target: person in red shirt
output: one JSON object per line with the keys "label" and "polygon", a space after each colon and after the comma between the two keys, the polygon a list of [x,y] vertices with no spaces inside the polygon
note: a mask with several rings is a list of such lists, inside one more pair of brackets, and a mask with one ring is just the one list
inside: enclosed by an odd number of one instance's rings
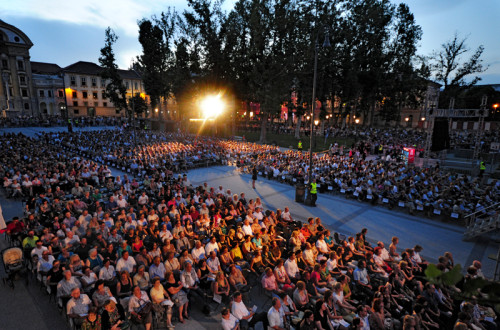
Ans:
{"label": "person in red shirt", "polygon": [[24,231],[25,227],[24,223],[21,222],[18,217],[14,217],[12,221],[7,225],[6,230],[7,234],[11,236],[12,241],[14,241],[19,238],[20,234]]}

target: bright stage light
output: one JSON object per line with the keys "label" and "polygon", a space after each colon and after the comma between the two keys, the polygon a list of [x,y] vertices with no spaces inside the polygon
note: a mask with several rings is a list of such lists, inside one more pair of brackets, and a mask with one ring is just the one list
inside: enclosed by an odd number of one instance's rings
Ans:
{"label": "bright stage light", "polygon": [[214,118],[220,115],[224,109],[225,108],[225,104],[224,103],[221,99],[220,95],[217,95],[213,96],[208,96],[203,99],[200,104],[203,115],[205,119]]}

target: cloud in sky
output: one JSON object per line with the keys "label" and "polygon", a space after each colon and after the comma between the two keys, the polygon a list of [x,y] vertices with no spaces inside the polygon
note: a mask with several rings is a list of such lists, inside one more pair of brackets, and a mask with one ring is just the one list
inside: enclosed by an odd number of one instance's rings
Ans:
{"label": "cloud in sky", "polygon": [[180,0],[97,0],[75,1],[47,0],[43,1],[37,0],[27,0],[25,1],[4,1],[0,2],[0,12],[2,12],[2,16],[7,16],[34,18],[52,21],[61,21],[73,24],[84,25],[90,25],[96,27],[105,27],[110,26],[114,29],[124,33],[129,36],[136,36],[138,32],[137,21],[145,17],[150,17],[152,14],[167,10],[169,6],[178,8],[179,11],[186,7],[186,1]]}

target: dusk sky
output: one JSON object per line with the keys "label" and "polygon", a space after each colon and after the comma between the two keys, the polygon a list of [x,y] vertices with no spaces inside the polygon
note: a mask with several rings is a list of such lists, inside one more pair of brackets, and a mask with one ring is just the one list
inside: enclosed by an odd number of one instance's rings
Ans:
{"label": "dusk sky", "polygon": [[[104,31],[107,26],[111,27],[120,38],[114,48],[118,64],[121,68],[127,68],[133,58],[141,53],[141,48],[139,43],[137,21],[158,13],[170,6],[181,12],[187,9],[187,2],[183,0],[89,0],[82,2],[51,0],[28,0],[22,1],[0,0],[0,19],[20,29],[35,43],[31,50],[31,59],[35,61],[55,63],[63,67],[78,61],[98,62],[99,52],[104,42]],[[484,64],[489,65],[489,69],[480,76],[484,79],[479,84],[500,83],[500,29],[498,23],[500,12],[500,1],[492,0],[410,0],[406,1],[415,16],[417,23],[423,28],[423,37],[420,43],[419,54],[427,55],[440,48],[441,44],[452,38],[456,31],[461,37],[468,37],[467,44],[472,52],[480,45],[484,45],[485,49],[483,56]],[[224,9],[230,11],[235,1],[227,0]],[[395,3],[404,1],[390,0]]]}

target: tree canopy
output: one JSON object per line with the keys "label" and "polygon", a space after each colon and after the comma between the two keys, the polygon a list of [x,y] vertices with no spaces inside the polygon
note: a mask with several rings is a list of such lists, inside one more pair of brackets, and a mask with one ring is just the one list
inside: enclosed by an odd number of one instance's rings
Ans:
{"label": "tree canopy", "polygon": [[[282,104],[288,104],[297,114],[312,110],[313,73],[316,47],[318,52],[318,65],[316,102],[324,114],[326,104],[335,104],[344,119],[355,115],[364,117],[364,124],[371,125],[376,122],[376,116],[383,120],[398,120],[402,107],[418,107],[423,100],[431,70],[445,87],[471,85],[478,81],[478,77],[468,81],[467,77],[486,70],[481,61],[482,46],[466,61],[460,61],[460,56],[468,51],[464,41],[456,36],[429,60],[417,55],[417,47],[423,32],[406,4],[395,5],[389,0],[238,0],[229,12],[222,10],[223,0],[188,0],[188,9],[181,13],[171,9],[150,18],[139,21],[139,39],[144,51],[139,58],[146,90],[154,107],[164,97],[175,96],[182,114],[193,109],[192,94],[205,92],[208,86],[213,89],[228,89],[237,101],[260,103],[260,116],[264,125],[269,118],[279,115]],[[331,46],[327,48],[321,46],[326,38]],[[265,140],[265,124],[261,140]]]}

